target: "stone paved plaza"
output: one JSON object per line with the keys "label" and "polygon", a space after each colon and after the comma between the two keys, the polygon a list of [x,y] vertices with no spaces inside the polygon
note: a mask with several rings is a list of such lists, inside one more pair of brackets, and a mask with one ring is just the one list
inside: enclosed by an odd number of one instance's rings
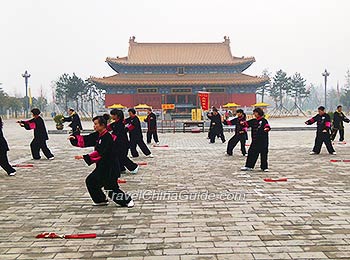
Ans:
{"label": "stone paved plaza", "polygon": [[[23,130],[7,119],[3,128],[11,149],[9,156],[13,162],[34,163],[34,168],[19,168],[15,177],[9,177],[0,169],[0,259],[129,259],[158,260],[221,259],[350,259],[350,181],[349,177],[350,163],[332,163],[329,159],[350,159],[350,144],[336,145],[337,156],[329,156],[323,147],[322,155],[312,156],[308,154],[313,145],[314,131],[292,132],[270,132],[270,172],[264,173],[257,170],[247,173],[241,172],[240,168],[245,160],[237,149],[233,157],[224,157],[226,145],[219,142],[210,146],[204,133],[196,134],[160,134],[161,143],[168,144],[169,148],[151,148],[155,158],[149,159],[142,156],[135,161],[149,163],[135,175],[126,174],[121,177],[128,182],[120,184],[123,190],[136,195],[134,209],[121,208],[111,204],[106,207],[93,207],[85,186],[85,177],[94,169],[81,161],[74,161],[73,156],[92,150],[72,147],[66,139],[67,135],[50,135],[49,146],[57,158],[53,161],[43,160],[31,161],[29,146],[33,133]],[[98,238],[85,240],[35,239],[35,235],[42,232],[55,232],[61,234],[86,233],[97,233]],[[287,177],[288,182],[266,183],[263,178]],[[161,192],[172,195],[156,198]],[[204,195],[213,195],[206,200]],[[193,194],[202,195],[194,199]],[[51,130],[54,124],[48,123]],[[223,194],[226,199],[219,199]],[[347,136],[350,132],[347,127]]]}

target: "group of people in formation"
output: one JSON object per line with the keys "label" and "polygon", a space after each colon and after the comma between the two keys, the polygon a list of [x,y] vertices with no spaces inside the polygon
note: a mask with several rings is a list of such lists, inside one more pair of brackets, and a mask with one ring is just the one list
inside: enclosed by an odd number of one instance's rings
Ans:
{"label": "group of people in formation", "polygon": [[[125,118],[122,110],[114,109],[110,111],[110,115],[97,116],[92,119],[95,131],[87,135],[81,135],[82,125],[78,115],[72,108],[68,111],[69,117],[64,118],[63,122],[71,122],[72,133],[68,138],[73,146],[82,147],[94,147],[94,151],[88,154],[74,156],[78,160],[84,160],[88,165],[96,164],[96,168],[86,179],[86,186],[95,206],[108,205],[108,198],[117,204],[124,207],[133,207],[134,203],[131,197],[120,189],[117,182],[121,174],[127,170],[134,174],[138,172],[139,166],[128,157],[129,148],[133,159],[139,156],[137,145],[146,157],[153,158],[153,155],[144,141],[140,121],[134,108],[128,109],[129,117]],[[232,156],[236,145],[240,143],[242,155],[247,157],[245,166],[240,169],[243,171],[249,171],[253,170],[260,154],[260,168],[265,172],[269,171],[268,162],[269,132],[271,128],[264,115],[264,111],[260,108],[255,108],[253,112],[254,118],[247,121],[246,115],[242,109],[238,109],[234,118],[222,118],[217,109],[213,107],[211,112],[207,114],[210,121],[209,139],[212,144],[218,136],[224,142],[225,138],[223,131],[223,125],[235,126],[235,132],[227,145],[226,156]],[[317,123],[317,129],[314,147],[310,154],[319,154],[323,143],[330,154],[336,155],[332,143],[339,131],[339,141],[344,142],[344,122],[350,122],[342,111],[342,106],[338,106],[335,112],[332,126],[330,115],[326,113],[325,108],[320,106],[316,115],[304,123],[308,125]],[[16,122],[27,130],[34,130],[34,138],[30,145],[33,160],[41,160],[40,149],[48,160],[53,160],[54,156],[46,144],[48,136],[44,121],[40,115],[40,110],[35,108],[31,110],[33,118],[29,120],[24,120]],[[2,131],[3,123],[0,116],[0,166],[11,176],[15,175],[16,171],[9,163],[7,155],[9,148]],[[150,144],[152,139],[158,144],[156,115],[149,108],[148,115],[144,121],[147,123],[147,143]],[[247,131],[251,127],[251,143],[247,153],[246,149]]]}
{"label": "group of people in formation", "polygon": [[[73,146],[82,147],[94,147],[94,151],[88,154],[74,156],[78,160],[83,160],[89,165],[96,164],[95,170],[86,177],[86,186],[95,206],[102,206],[108,204],[108,198],[117,204],[123,207],[133,207],[134,203],[131,197],[120,189],[118,183],[118,179],[122,173],[128,170],[135,175],[138,171],[140,167],[127,156],[130,149],[133,158],[138,157],[137,145],[146,156],[153,159],[153,155],[143,140],[143,136],[140,121],[136,114],[135,108],[128,109],[129,117],[125,119],[123,110],[114,109],[110,111],[110,115],[97,116],[92,119],[94,128],[94,132],[87,135],[81,135],[82,125],[78,114],[72,109],[68,109],[69,117],[63,117],[63,122],[71,122],[69,126],[72,128],[72,132],[68,139]],[[34,130],[34,138],[30,144],[32,156],[34,160],[41,160],[40,149],[49,160],[53,160],[54,156],[51,152],[46,143],[48,136],[44,121],[40,115],[40,110],[36,108],[31,110],[33,118],[29,120],[16,121],[27,130]],[[9,164],[7,154],[9,150],[6,140],[3,135],[2,128],[3,124],[0,116],[0,166],[11,176],[15,175],[16,170]],[[151,143],[152,137],[158,145],[159,143],[157,129],[156,115],[149,108],[148,115],[145,120],[148,126],[147,137],[147,143]]]}
{"label": "group of people in formation", "polygon": [[[264,111],[260,108],[255,108],[253,111],[254,118],[249,120],[246,119],[246,115],[242,109],[236,110],[236,115],[233,119],[225,118],[227,119],[222,118],[217,109],[214,106],[211,111],[207,115],[210,120],[210,126],[208,136],[210,140],[209,143],[215,143],[216,137],[221,138],[222,142],[225,143],[225,138],[223,132],[223,125],[235,126],[235,133],[228,142],[226,153],[227,156],[232,156],[235,146],[240,142],[241,151],[242,155],[247,157],[245,166],[240,169],[243,171],[249,171],[253,170],[260,154],[260,167],[262,171],[268,172],[268,158],[269,136],[268,134],[271,128],[264,116]],[[325,144],[329,154],[336,155],[336,153],[331,142],[335,140],[338,130],[340,135],[339,142],[344,142],[344,122],[350,123],[350,120],[346,117],[342,111],[342,106],[339,105],[333,115],[333,124],[330,115],[325,111],[325,107],[322,106],[318,107],[318,114],[305,122],[305,124],[310,125],[317,123],[316,136],[314,146],[310,154],[312,155],[319,154],[323,143]],[[246,150],[246,140],[248,140],[248,128],[251,128],[251,138],[252,140],[248,152]]]}
{"label": "group of people in formation", "polygon": [[[217,108],[213,107],[211,113],[210,111],[207,115],[210,120],[209,135],[210,143],[214,143],[216,137],[220,137],[223,143],[226,141],[223,133],[223,124],[233,126],[235,127],[235,133],[229,141],[228,141],[226,153],[227,156],[232,156],[235,147],[240,141],[242,155],[247,157],[245,166],[240,169],[243,171],[249,171],[253,170],[260,154],[260,167],[262,171],[268,172],[268,156],[269,136],[268,134],[271,128],[264,116],[264,111],[260,108],[255,108],[253,111],[254,118],[249,120],[246,119],[246,115],[242,109],[238,109],[236,112],[236,116],[232,119],[226,118],[224,120],[218,112]],[[249,138],[247,133],[250,126],[251,130],[251,134],[252,140],[248,152],[246,150],[246,140]]]}

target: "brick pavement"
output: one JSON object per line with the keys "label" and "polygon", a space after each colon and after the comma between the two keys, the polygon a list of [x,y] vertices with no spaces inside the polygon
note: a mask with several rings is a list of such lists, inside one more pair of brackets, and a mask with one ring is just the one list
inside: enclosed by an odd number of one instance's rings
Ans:
{"label": "brick pavement", "polygon": [[[204,134],[160,134],[161,143],[169,144],[169,148],[151,148],[156,158],[148,159],[141,156],[137,161],[148,161],[148,166],[142,166],[138,175],[122,175],[128,182],[121,185],[124,190],[134,194],[139,194],[146,190],[145,196],[137,199],[133,209],[120,208],[111,204],[106,207],[93,208],[83,180],[93,168],[73,159],[74,155],[91,150],[75,148],[68,143],[65,135],[51,135],[49,145],[55,153],[56,160],[31,161],[28,145],[33,134],[15,127],[13,123],[5,121],[5,132],[11,147],[10,157],[14,161],[34,163],[34,169],[18,169],[17,176],[9,179],[1,169],[0,180],[0,259],[141,259],[145,260],[170,259],[182,260],[197,259],[350,259],[350,202],[349,175],[350,163],[330,163],[331,158],[350,159],[350,145],[336,145],[337,156],[328,156],[324,148],[319,156],[308,155],[313,143],[314,132],[270,132],[270,173],[263,173],[258,170],[244,174],[239,170],[245,160],[237,150],[232,158],[223,156],[226,146],[219,142],[213,145],[208,144]],[[54,240],[34,239],[35,235],[47,231],[61,233],[97,233],[99,237],[95,239],[77,240]],[[212,194],[236,194],[236,200],[192,200],[183,198],[197,193],[204,194],[208,191]],[[288,183],[263,183],[264,177],[288,177]],[[166,200],[149,199],[152,190],[169,194]],[[182,195],[181,199],[177,198],[178,193]]]}

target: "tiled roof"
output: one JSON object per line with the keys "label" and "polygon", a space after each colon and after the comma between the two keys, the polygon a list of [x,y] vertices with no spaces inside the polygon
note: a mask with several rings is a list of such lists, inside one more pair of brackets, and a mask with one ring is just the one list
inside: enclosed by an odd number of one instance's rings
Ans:
{"label": "tiled roof", "polygon": [[225,41],[217,43],[139,43],[135,41],[135,38],[131,38],[129,42],[129,52],[127,57],[108,58],[105,60],[109,63],[114,63],[132,65],[237,65],[255,61],[254,57],[240,58],[232,56],[230,48],[230,41],[228,37],[225,37]]}
{"label": "tiled roof", "polygon": [[250,76],[245,74],[239,73],[241,74],[187,74],[183,75],[167,74],[117,74],[113,76],[100,78],[92,77],[91,76],[90,80],[97,84],[105,85],[110,86],[123,86],[127,85],[144,86],[175,86],[182,85],[180,86],[189,85],[240,85],[261,84],[267,82],[268,78]]}

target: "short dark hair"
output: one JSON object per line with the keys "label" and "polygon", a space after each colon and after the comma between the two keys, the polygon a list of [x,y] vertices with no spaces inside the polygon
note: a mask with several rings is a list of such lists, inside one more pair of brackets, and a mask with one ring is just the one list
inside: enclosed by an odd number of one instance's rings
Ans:
{"label": "short dark hair", "polygon": [[324,106],[320,106],[319,105],[318,110],[324,111],[325,109],[325,107]]}
{"label": "short dark hair", "polygon": [[147,110],[151,112],[152,110],[152,108],[147,108]]}
{"label": "short dark hair", "polygon": [[69,111],[74,112],[75,110],[73,108],[69,108]]}
{"label": "short dark hair", "polygon": [[218,112],[217,108],[213,106],[212,110],[214,111],[212,112]]}
{"label": "short dark hair", "polygon": [[93,121],[98,120],[98,123],[101,125],[107,126],[107,121],[109,120],[110,116],[107,114],[102,115],[104,116],[96,116],[91,120]]}
{"label": "short dark hair", "polygon": [[238,109],[237,108],[236,113],[240,113],[244,114],[244,113],[243,109]]}
{"label": "short dark hair", "polygon": [[122,110],[118,109],[112,109],[110,112],[111,115],[115,115],[121,120],[125,119],[124,118],[124,114]]}
{"label": "short dark hair", "polygon": [[342,105],[338,105],[337,108],[338,110],[338,108],[342,108]]}
{"label": "short dark hair", "polygon": [[256,108],[252,111],[258,113],[259,116],[264,116],[264,111],[259,107]]}
{"label": "short dark hair", "polygon": [[128,112],[130,112],[135,115],[136,114],[136,110],[134,108],[130,108],[129,110],[128,108]]}
{"label": "short dark hair", "polygon": [[35,115],[40,115],[41,111],[37,108],[33,108],[31,111],[32,114]]}

